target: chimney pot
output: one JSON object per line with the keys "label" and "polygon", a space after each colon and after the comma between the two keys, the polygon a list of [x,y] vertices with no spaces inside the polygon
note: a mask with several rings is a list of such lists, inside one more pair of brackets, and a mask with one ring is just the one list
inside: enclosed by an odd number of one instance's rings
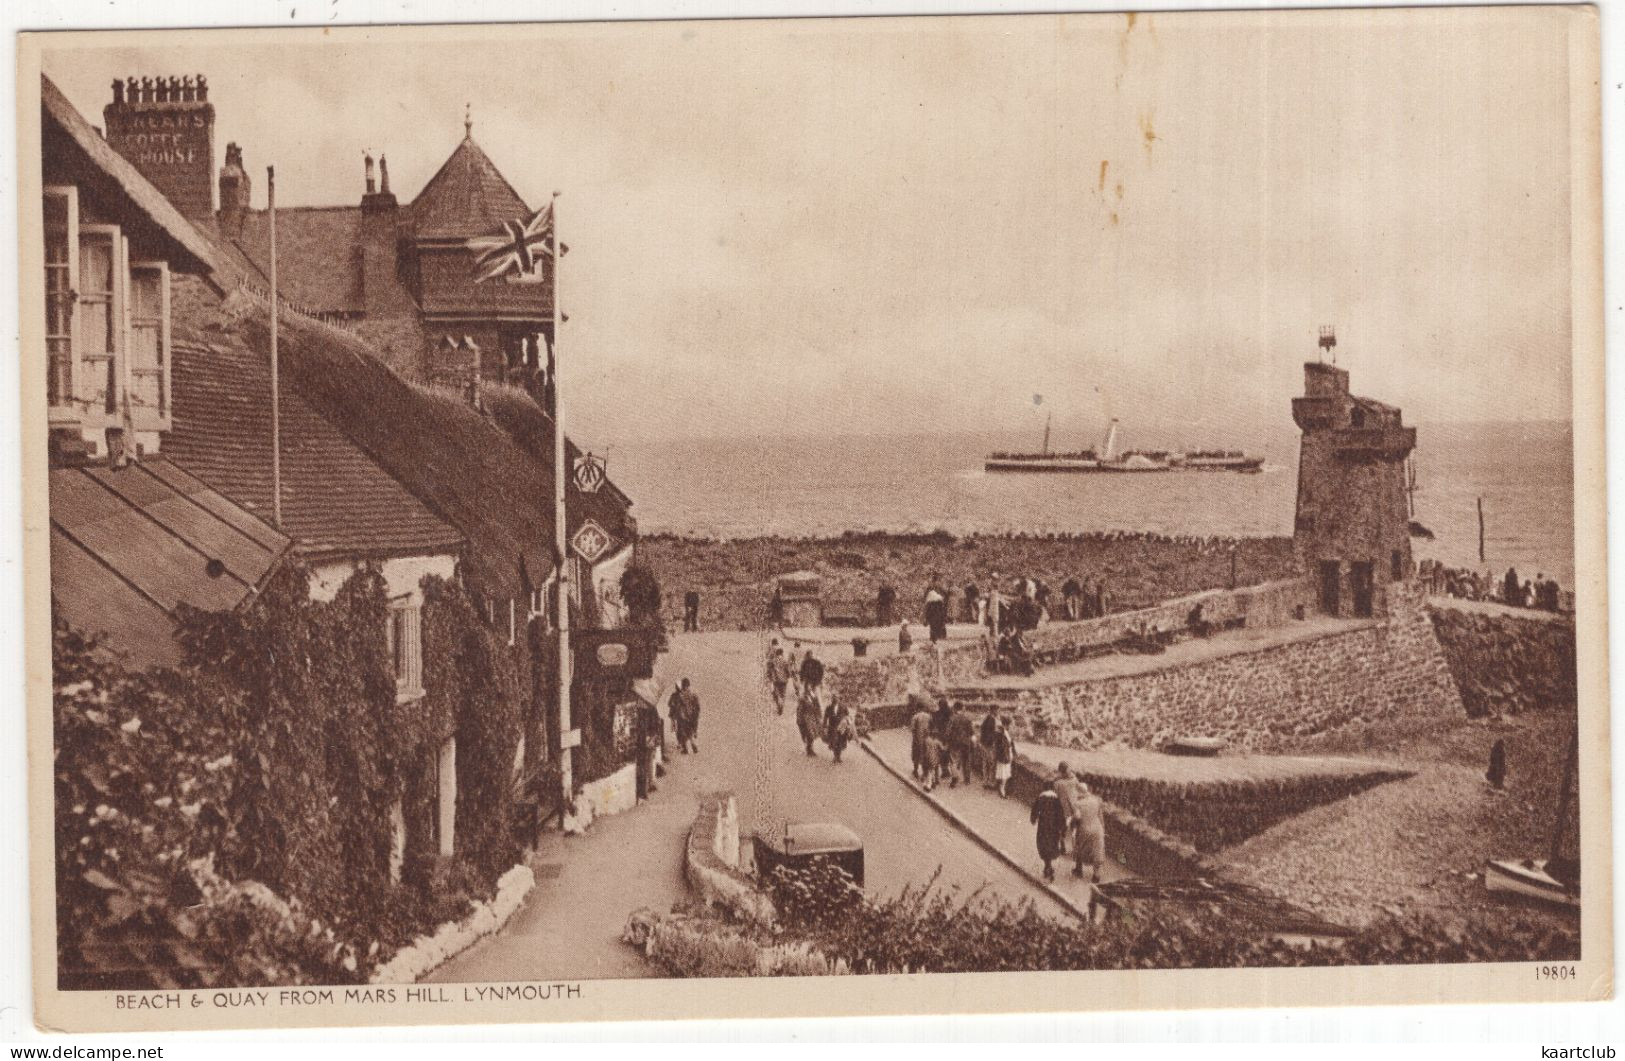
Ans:
{"label": "chimney pot", "polygon": [[114,104],[122,104],[124,101],[124,81],[116,79],[112,82],[113,100]]}
{"label": "chimney pot", "polygon": [[364,154],[365,193],[370,196],[376,192],[374,173],[374,161],[369,152]]}
{"label": "chimney pot", "polygon": [[380,180],[381,184],[380,190],[387,195],[390,191],[386,156],[381,155],[379,161]]}
{"label": "chimney pot", "polygon": [[197,97],[198,101],[207,101],[207,78],[201,73],[197,75]]}

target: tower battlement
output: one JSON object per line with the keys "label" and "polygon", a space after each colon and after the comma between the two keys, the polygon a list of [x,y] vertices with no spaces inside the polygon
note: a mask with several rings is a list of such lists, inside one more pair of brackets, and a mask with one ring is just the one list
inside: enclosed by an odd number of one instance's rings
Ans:
{"label": "tower battlement", "polygon": [[1303,564],[1317,585],[1320,610],[1330,615],[1355,617],[1387,614],[1388,587],[1409,577],[1412,570],[1406,462],[1416,443],[1415,429],[1404,425],[1399,408],[1350,393],[1347,370],[1314,361],[1305,365],[1305,393],[1291,401],[1294,420],[1302,432],[1294,538]]}

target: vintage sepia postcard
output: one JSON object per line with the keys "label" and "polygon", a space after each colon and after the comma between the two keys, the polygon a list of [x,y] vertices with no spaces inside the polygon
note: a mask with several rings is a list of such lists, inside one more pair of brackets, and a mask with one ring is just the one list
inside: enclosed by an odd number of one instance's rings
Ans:
{"label": "vintage sepia postcard", "polygon": [[42,1028],[96,1030],[1602,999],[1613,993],[1605,579],[1598,40],[1595,9],[1553,6],[22,34],[17,68],[34,986]]}

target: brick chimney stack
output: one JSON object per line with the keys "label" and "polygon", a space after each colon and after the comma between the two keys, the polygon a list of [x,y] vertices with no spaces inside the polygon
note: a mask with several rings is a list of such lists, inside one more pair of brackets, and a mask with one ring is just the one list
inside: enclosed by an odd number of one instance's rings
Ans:
{"label": "brick chimney stack", "polygon": [[235,142],[226,145],[225,162],[219,173],[219,229],[226,238],[235,239],[241,236],[245,216],[251,205],[251,180],[242,163],[242,151]]}
{"label": "brick chimney stack", "polygon": [[215,217],[213,144],[214,108],[208,100],[207,78],[199,76],[127,78],[122,85],[114,84],[113,101],[103,108],[107,142],[126,158],[186,216],[197,221],[212,221]]}
{"label": "brick chimney stack", "polygon": [[366,191],[362,198],[362,282],[365,311],[370,316],[397,316],[412,312],[413,308],[397,282],[398,251],[400,218],[397,198],[390,192],[386,157],[378,158],[379,184],[374,184],[373,160],[370,153],[366,157]]}

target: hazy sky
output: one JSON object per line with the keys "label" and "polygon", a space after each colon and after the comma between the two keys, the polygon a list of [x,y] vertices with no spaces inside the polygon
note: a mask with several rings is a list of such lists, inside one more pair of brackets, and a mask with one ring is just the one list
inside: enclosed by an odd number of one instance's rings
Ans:
{"label": "hazy sky", "polygon": [[559,188],[565,258],[563,359],[571,430],[594,444],[654,435],[901,432],[949,427],[1007,431],[1019,442],[1053,409],[1060,442],[1094,441],[1107,418],[1185,426],[1191,443],[1246,443],[1246,417],[1285,418],[1321,324],[1334,324],[1357,391],[1403,406],[1409,420],[1568,418],[1570,381],[1568,42],[1565,12],[1508,9],[1363,12],[650,24],[456,30],[451,39],[408,30],[150,41],[113,50],[76,37],[44,69],[97,125],[115,75],[206,73],[217,111],[216,156],[238,141],[263,206],[265,164],[276,164],[280,204],[358,203],[364,150],[387,154],[395,192],[411,198],[461,139],[464,102],[473,104],[474,137],[533,206]]}

